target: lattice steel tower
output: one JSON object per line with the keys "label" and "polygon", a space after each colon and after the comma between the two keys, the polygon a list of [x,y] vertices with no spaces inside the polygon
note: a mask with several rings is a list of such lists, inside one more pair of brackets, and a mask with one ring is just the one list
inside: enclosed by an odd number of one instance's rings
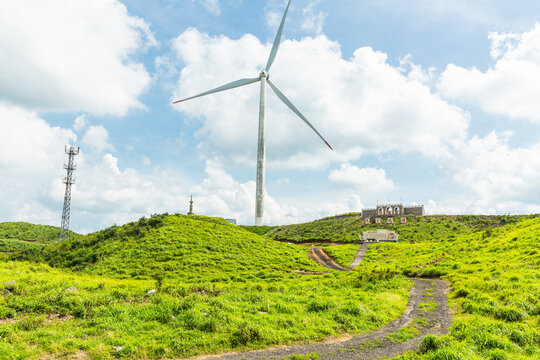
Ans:
{"label": "lattice steel tower", "polygon": [[76,164],[74,162],[74,157],[79,154],[79,148],[72,145],[65,145],[65,152],[68,156],[68,162],[64,164],[64,169],[67,169],[67,174],[62,183],[66,184],[64,200],[62,218],[61,228],[60,235],[60,241],[67,240],[69,237],[70,206],[71,200],[71,185],[75,183],[75,179],[73,176],[73,172],[76,168]]}

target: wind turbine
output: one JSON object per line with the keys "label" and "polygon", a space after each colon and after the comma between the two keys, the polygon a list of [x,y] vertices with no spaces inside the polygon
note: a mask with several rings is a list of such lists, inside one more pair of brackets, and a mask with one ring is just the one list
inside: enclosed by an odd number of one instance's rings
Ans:
{"label": "wind turbine", "polygon": [[279,47],[285,20],[292,0],[289,0],[282,19],[265,68],[261,72],[257,78],[250,78],[240,79],[194,96],[173,102],[174,104],[211,94],[255,83],[260,81],[260,97],[259,116],[258,139],[257,162],[256,189],[256,204],[255,225],[263,225],[265,185],[265,132],[266,128],[265,124],[266,110],[266,84],[268,84],[280,100],[284,103],[314,131],[325,143],[332,151],[333,149],[323,137],[298,109],[292,103],[276,86],[269,78],[269,71],[275,59]]}

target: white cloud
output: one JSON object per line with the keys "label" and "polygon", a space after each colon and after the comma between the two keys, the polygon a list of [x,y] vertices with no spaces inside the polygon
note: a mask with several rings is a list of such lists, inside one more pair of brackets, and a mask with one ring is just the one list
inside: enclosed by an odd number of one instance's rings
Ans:
{"label": "white cloud", "polygon": [[[47,222],[52,221],[54,212],[49,207],[42,204],[43,199],[47,199],[52,179],[56,180],[61,188],[62,174],[63,170],[62,166],[65,160],[64,146],[74,137],[74,133],[70,130],[57,127],[52,127],[34,113],[15,106],[0,103],[0,173],[4,175],[0,177],[0,198],[2,202],[0,209],[0,220],[5,221],[10,219],[27,220],[33,221],[39,218]],[[60,191],[60,201],[63,197],[64,192]],[[56,210],[61,212],[61,206]]]}
{"label": "white cloud", "polygon": [[340,168],[332,171],[329,176],[331,182],[339,186],[354,188],[368,192],[383,192],[393,190],[395,186],[392,180],[387,178],[385,170],[380,168],[366,167],[368,168],[360,168],[356,166],[345,163],[346,164],[341,164]]}
{"label": "white cloud", "polygon": [[[252,224],[254,220],[255,206],[255,181],[250,181],[243,183],[238,182],[219,165],[211,161],[207,161],[206,171],[207,176],[200,185],[193,186],[190,191],[193,193],[195,204],[195,212],[211,216],[218,216],[226,218],[235,218],[239,223],[248,224]],[[278,224],[292,222],[298,219],[298,209],[285,205],[278,205],[276,201],[270,196],[266,195],[265,200],[265,213],[264,220],[265,224]]]}
{"label": "white cloud", "polygon": [[103,162],[116,174],[120,174],[120,171],[118,165],[118,159],[111,154],[109,153],[108,153],[103,156]]}
{"label": "white cloud", "polygon": [[540,122],[540,80],[540,28],[540,23],[537,23],[531,30],[520,34],[507,34],[491,33],[490,38],[492,42],[491,55],[496,63],[484,72],[476,68],[467,69],[450,63],[440,77],[439,90],[445,97],[478,106],[484,111],[489,114],[506,116],[515,119],[526,119],[531,121]]}
{"label": "white cloud", "polygon": [[96,126],[90,126],[83,137],[81,141],[82,145],[87,147],[98,152],[102,152],[108,150],[115,151],[115,148],[108,141],[108,132],[101,124]]}
{"label": "white cloud", "polygon": [[414,64],[412,60],[412,55],[408,54],[400,60],[400,66],[399,70],[406,75],[409,80],[417,82],[424,84],[431,84],[435,77],[436,67],[430,67],[426,70],[423,69],[421,65]]}
{"label": "white cloud", "polygon": [[324,24],[327,14],[322,11],[315,13],[315,7],[319,1],[312,1],[303,9],[302,13],[303,17],[301,25],[301,29],[304,31],[317,34],[321,34],[323,29]]}
{"label": "white cloud", "polygon": [[[194,212],[199,214],[237,219],[238,224],[253,224],[255,209],[255,181],[250,181],[243,183],[237,181],[218,164],[207,160],[206,169],[207,177],[198,185],[192,186],[191,191],[194,201]],[[363,206],[359,196],[352,194],[341,201],[319,202],[304,204],[297,199],[288,197],[285,202],[279,202],[267,193],[265,197],[265,204],[264,223],[273,225],[296,223],[353,211],[360,211]]]}
{"label": "white cloud", "polygon": [[279,27],[281,19],[283,15],[283,14],[277,11],[266,11],[266,24],[269,28],[273,29],[277,29]]}
{"label": "white cloud", "polygon": [[[233,217],[244,223],[253,223],[255,182],[240,183],[215,164],[209,163],[205,180],[197,186],[189,182],[189,177],[169,170],[151,169],[145,173],[129,168],[122,168],[118,158],[109,153],[104,154],[88,151],[83,147],[81,152],[75,159],[77,166],[75,173],[76,183],[72,186],[71,229],[78,231],[94,231],[113,224],[122,224],[153,213],[187,213],[188,197],[191,191],[196,199],[196,212],[210,216]],[[0,177],[0,196],[2,203],[0,210],[0,221],[27,221],[58,226],[60,222],[64,189],[62,179],[65,174],[63,164],[66,160],[63,147],[75,136],[71,130],[52,126],[34,113],[16,106],[0,103],[0,173],[9,175]],[[271,197],[266,197],[266,223],[296,222],[300,216],[297,209],[287,205],[280,205]],[[107,130],[101,127],[92,127],[101,131],[106,134]]]}
{"label": "white cloud", "polygon": [[[470,116],[457,107],[450,105],[431,92],[428,86],[403,74],[400,69],[387,64],[385,54],[366,47],[356,50],[350,60],[343,59],[338,44],[322,36],[296,41],[287,40],[282,43],[271,73],[271,79],[307,117],[337,151],[331,153],[312,131],[268,90],[267,129],[268,165],[299,168],[319,168],[333,161],[347,162],[356,159],[365,153],[382,153],[392,151],[410,152],[415,151],[434,157],[446,154],[453,143],[465,137]],[[258,119],[259,87],[255,84],[174,105],[176,109],[202,121],[202,127],[196,135],[201,139],[198,148],[203,157],[230,164],[254,164]],[[252,35],[246,35],[235,41],[224,36],[212,37],[190,28],[174,41],[174,51],[184,63],[173,97],[177,99],[196,94],[240,78],[257,76],[266,61],[271,44],[264,45]]]}
{"label": "white cloud", "polygon": [[212,15],[217,16],[219,15],[221,11],[220,9],[219,0],[202,0],[202,3],[203,5]]}
{"label": "white cloud", "polygon": [[456,147],[454,154],[441,162],[440,166],[446,179],[445,184],[445,190],[437,198],[429,200],[425,209],[431,214],[435,213],[440,214],[507,214],[540,213],[540,195],[538,191],[540,184],[540,143],[514,148],[509,145],[513,132],[506,132],[498,133],[493,131],[484,137],[475,136]]}
{"label": "white cloud", "polygon": [[453,174],[453,180],[465,189],[467,208],[471,209],[476,212],[482,211],[493,212],[506,212],[510,211],[525,212],[529,209],[540,209],[540,194],[538,190],[540,186],[540,142],[530,147],[511,148],[508,143],[510,133],[499,134],[492,132],[483,138],[474,137],[462,148],[458,158],[449,168]]}
{"label": "white cloud", "polygon": [[80,111],[101,115],[105,114],[124,115],[128,110],[144,106],[137,98],[149,87],[150,77],[143,64],[135,61],[132,56],[157,43],[149,30],[149,25],[140,18],[129,16],[126,7],[116,0],[47,0],[37,1],[0,1],[0,47],[6,56],[0,56],[0,98],[30,108],[46,111]]}
{"label": "white cloud", "polygon": [[[34,178],[47,173],[49,169],[57,167],[61,169],[64,152],[64,145],[70,142],[75,135],[71,130],[57,127],[52,127],[35,113],[16,106],[0,102],[0,165],[3,174],[12,174],[23,169],[25,176],[35,172]],[[10,183],[17,184],[9,175],[0,177]],[[1,188],[9,192],[9,188],[2,186]]]}
{"label": "white cloud", "polygon": [[[7,175],[0,177],[1,221],[28,221],[59,226],[60,222],[64,189],[62,179],[65,174],[63,167],[66,158],[64,147],[75,135],[71,130],[52,126],[34,113],[19,107],[0,103],[0,173]],[[187,202],[187,196],[183,190],[188,188],[182,177],[171,172],[155,171],[148,174],[142,174],[132,169],[119,170],[118,159],[110,154],[100,155],[82,150],[75,160],[78,166],[75,174],[76,182],[72,189],[72,207],[71,227],[76,230],[85,229],[95,230],[116,223],[121,224],[144,215],[165,211],[176,212],[183,208],[183,204]]]}
{"label": "white cloud", "polygon": [[88,120],[86,119],[86,115],[83,114],[83,115],[78,116],[74,121],[73,129],[78,132],[84,129],[88,124]]}
{"label": "white cloud", "polygon": [[142,159],[142,163],[144,166],[148,166],[152,164],[151,160],[145,155],[143,155],[141,159]]}

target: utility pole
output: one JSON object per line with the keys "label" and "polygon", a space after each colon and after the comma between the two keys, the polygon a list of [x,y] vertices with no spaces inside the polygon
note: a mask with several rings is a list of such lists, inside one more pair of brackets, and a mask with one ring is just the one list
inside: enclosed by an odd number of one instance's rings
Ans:
{"label": "utility pole", "polygon": [[73,172],[76,168],[76,164],[74,162],[74,157],[79,154],[79,148],[72,145],[65,145],[65,152],[68,156],[68,162],[64,164],[64,169],[67,170],[67,174],[62,183],[66,184],[64,200],[62,218],[60,236],[60,241],[69,239],[69,228],[70,214],[71,192],[71,185],[75,183],[75,179],[73,176]]}

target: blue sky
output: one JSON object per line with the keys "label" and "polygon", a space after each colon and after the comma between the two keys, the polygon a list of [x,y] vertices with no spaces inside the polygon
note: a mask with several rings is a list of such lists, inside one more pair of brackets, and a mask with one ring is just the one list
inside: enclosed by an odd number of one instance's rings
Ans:
{"label": "blue sky", "polygon": [[[271,78],[333,145],[334,153],[268,91],[267,201],[265,223],[276,224],[306,221],[390,201],[424,204],[428,213],[540,213],[540,101],[540,4],[536,1],[397,1],[293,0]],[[63,199],[62,170],[64,144],[74,140],[81,149],[73,192],[71,228],[84,233],[159,212],[187,212],[189,194],[194,196],[196,213],[237,219],[244,224],[253,223],[258,86],[254,85],[172,106],[171,101],[244,77],[255,77],[265,63],[286,2],[233,0],[119,1],[46,0],[35,6],[30,1],[2,2],[0,10],[0,67],[0,173],[1,221],[27,221],[59,226]]]}

